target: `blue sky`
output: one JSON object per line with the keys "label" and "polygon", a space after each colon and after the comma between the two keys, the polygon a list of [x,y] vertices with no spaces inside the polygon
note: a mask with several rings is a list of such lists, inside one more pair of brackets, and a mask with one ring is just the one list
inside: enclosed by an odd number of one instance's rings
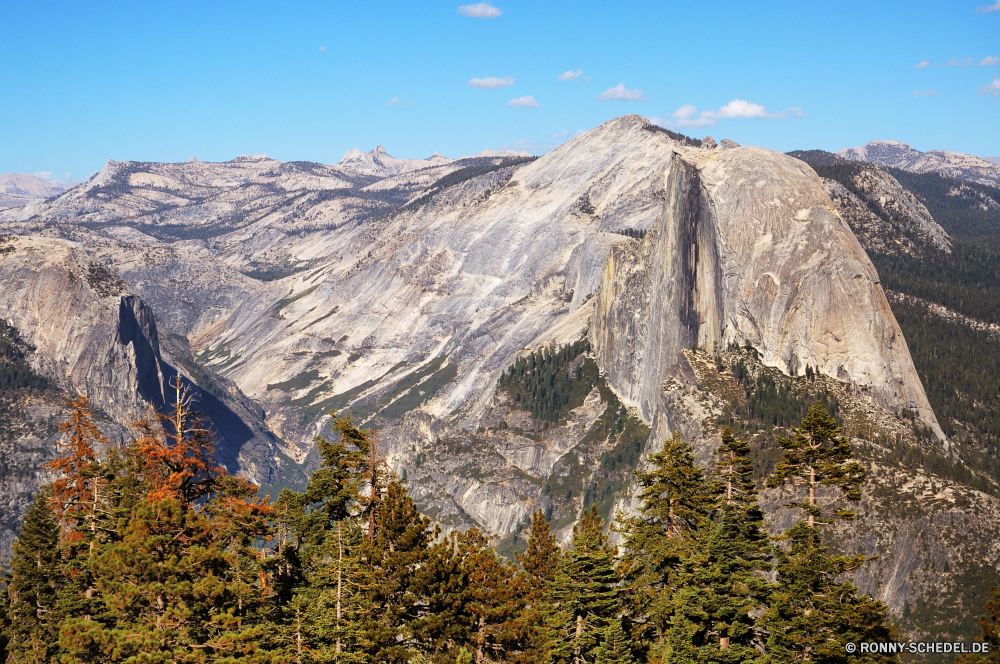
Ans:
{"label": "blue sky", "polygon": [[749,2],[545,2],[514,0],[467,6],[459,2],[326,2],[93,2],[3,3],[0,13],[0,172],[52,173],[51,179],[84,179],[108,160],[228,160],[240,154],[266,154],[279,159],[334,163],[349,148],[368,150],[380,143],[395,157],[425,157],[436,151],[452,157],[505,147],[540,153],[613,117],[635,112],[693,136],[710,135],[775,149],[818,148],[833,150],[879,139],[901,140],[921,150],[946,149],[986,156],[1000,155],[1000,0]]}

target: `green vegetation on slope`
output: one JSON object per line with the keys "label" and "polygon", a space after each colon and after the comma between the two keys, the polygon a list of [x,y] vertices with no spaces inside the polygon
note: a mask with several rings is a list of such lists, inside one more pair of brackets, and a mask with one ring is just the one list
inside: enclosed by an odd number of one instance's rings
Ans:
{"label": "green vegetation on slope", "polygon": [[513,400],[515,407],[529,410],[534,418],[555,423],[565,418],[569,411],[580,406],[599,380],[599,371],[595,362],[577,361],[582,355],[590,350],[589,343],[585,338],[557,348],[543,348],[515,361],[513,365],[502,374],[497,386],[508,393]]}

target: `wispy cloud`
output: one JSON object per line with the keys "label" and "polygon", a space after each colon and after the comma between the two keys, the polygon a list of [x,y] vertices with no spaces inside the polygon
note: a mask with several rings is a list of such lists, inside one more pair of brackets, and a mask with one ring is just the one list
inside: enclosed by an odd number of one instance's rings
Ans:
{"label": "wispy cloud", "polygon": [[509,106],[516,108],[532,108],[539,107],[540,105],[533,96],[528,95],[522,97],[511,99],[508,103]]}
{"label": "wispy cloud", "polygon": [[319,49],[320,52],[324,52],[328,49],[324,46],[320,46]]}
{"label": "wispy cloud", "polygon": [[457,13],[464,16],[478,18],[495,18],[501,16],[501,10],[484,2],[482,2],[472,5],[463,5],[458,7]]}
{"label": "wispy cloud", "polygon": [[930,62],[928,60],[924,60],[919,63],[915,65],[914,64],[914,68],[922,69],[930,66]]}
{"label": "wispy cloud", "polygon": [[51,183],[58,184],[67,184],[71,182],[72,178],[71,174],[67,172],[61,176],[54,175],[53,172],[47,171],[41,171],[33,173],[34,176]]}
{"label": "wispy cloud", "polygon": [[991,82],[980,87],[979,94],[983,95],[988,94],[994,97],[1000,97],[1000,77],[997,77]]}
{"label": "wispy cloud", "polygon": [[627,89],[622,82],[619,85],[615,86],[596,96],[597,99],[604,101],[608,100],[621,101],[645,101],[646,99],[643,91],[638,89]]}
{"label": "wispy cloud", "polygon": [[566,81],[573,80],[579,77],[583,74],[583,71],[578,69],[574,71],[572,70],[567,71],[562,74],[558,76],[557,80],[562,81]]}
{"label": "wispy cloud", "polygon": [[488,77],[486,78],[473,78],[468,81],[467,85],[471,87],[489,89],[500,88],[514,84],[517,81],[512,77],[505,77],[501,78],[495,77]]}
{"label": "wispy cloud", "polygon": [[552,134],[551,133],[549,137],[553,139],[563,139],[571,137],[577,137],[586,133],[585,130],[579,130],[573,131],[567,130],[563,130],[563,131]]}
{"label": "wispy cloud", "polygon": [[797,118],[805,116],[803,110],[796,106],[789,107],[786,111],[767,111],[765,107],[742,99],[735,99],[717,110],[707,110],[699,113],[696,106],[688,104],[680,107],[666,118],[651,118],[654,123],[662,126],[673,127],[705,127],[718,125],[718,120],[729,119],[766,119]]}
{"label": "wispy cloud", "polygon": [[911,95],[913,97],[937,97],[939,96],[937,92],[933,90],[926,90],[922,91],[918,89],[914,91]]}
{"label": "wispy cloud", "polygon": [[389,106],[399,104],[401,100],[397,97],[393,97],[387,102],[386,102],[385,106]]}
{"label": "wispy cloud", "polygon": [[975,63],[971,57],[967,57],[962,59],[952,58],[946,62],[939,64],[933,66],[937,67],[964,67],[973,66]]}
{"label": "wispy cloud", "polygon": [[997,11],[1000,11],[1000,0],[997,0],[994,4],[985,6],[981,6],[976,9],[976,12],[981,13],[989,13]]}
{"label": "wispy cloud", "polygon": [[1000,64],[1000,57],[992,56],[988,56],[979,62],[979,66],[994,66]]}

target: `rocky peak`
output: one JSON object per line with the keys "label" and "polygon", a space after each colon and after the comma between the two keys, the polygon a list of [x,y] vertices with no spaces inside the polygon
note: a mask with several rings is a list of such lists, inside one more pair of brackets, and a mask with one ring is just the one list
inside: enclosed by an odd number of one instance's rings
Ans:
{"label": "rocky peak", "polygon": [[935,172],[948,177],[969,180],[993,186],[1000,186],[1000,166],[977,156],[942,150],[921,152],[904,143],[893,141],[871,141],[864,146],[840,150],[836,154],[851,161],[869,163],[886,168],[894,168],[919,173]]}

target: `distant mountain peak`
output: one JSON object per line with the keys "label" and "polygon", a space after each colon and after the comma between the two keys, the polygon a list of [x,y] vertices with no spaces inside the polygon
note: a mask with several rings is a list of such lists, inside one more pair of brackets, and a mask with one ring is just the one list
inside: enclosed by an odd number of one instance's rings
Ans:
{"label": "distant mountain peak", "polygon": [[387,177],[433,166],[437,166],[454,161],[442,156],[440,153],[434,153],[429,159],[398,159],[388,154],[383,145],[379,144],[369,152],[362,152],[357,148],[345,152],[342,158],[336,165],[342,168],[367,175]]}
{"label": "distant mountain peak", "polygon": [[963,180],[968,180],[994,186],[1000,186],[1000,164],[972,155],[943,150],[936,150],[921,152],[902,142],[889,140],[887,141],[871,141],[860,147],[854,147],[838,151],[836,155],[851,161],[869,163],[885,168],[894,168],[917,173],[935,172],[945,176]]}

